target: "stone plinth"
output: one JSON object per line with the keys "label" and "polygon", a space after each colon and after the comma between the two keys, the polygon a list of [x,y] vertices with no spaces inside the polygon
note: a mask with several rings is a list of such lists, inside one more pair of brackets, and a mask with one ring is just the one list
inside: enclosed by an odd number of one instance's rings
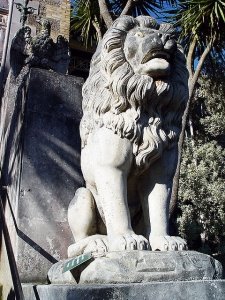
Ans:
{"label": "stone plinth", "polygon": [[79,126],[81,115],[81,93],[82,79],[62,75],[33,68],[30,75],[27,98],[27,108],[25,115],[21,178],[18,211],[18,225],[21,232],[21,237],[18,241],[18,264],[22,281],[45,280],[49,263],[53,262],[52,258],[59,259],[66,256],[68,245],[73,241],[67,221],[67,208],[77,188],[83,184],[80,168],[80,149]]}
{"label": "stone plinth", "polygon": [[44,300],[72,300],[76,299],[83,300],[98,300],[102,299],[107,300],[189,300],[187,299],[196,300],[225,300],[225,280],[207,280],[205,281],[188,281],[184,282],[180,281],[172,282],[162,282],[140,283],[132,284],[90,285],[86,286],[80,285],[36,285],[38,286],[30,285],[23,285],[23,289],[25,297],[25,300],[37,300],[35,299]]}
{"label": "stone plinth", "polygon": [[159,282],[180,281],[222,279],[222,266],[220,262],[205,254],[193,251],[168,251],[164,252],[156,251],[120,251],[116,252],[109,252],[103,257],[94,258],[90,261],[75,268],[62,274],[63,265],[71,265],[71,259],[65,260],[53,265],[48,274],[49,279],[53,284],[66,283],[74,284],[74,278],[70,275],[72,273],[79,284],[105,284],[142,283],[155,281]]}
{"label": "stone plinth", "polygon": [[6,115],[6,134],[2,141],[6,146],[6,155],[4,161],[4,172],[8,187],[9,201],[12,207],[15,220],[14,224],[12,214],[9,209],[5,210],[9,228],[15,228],[15,222],[17,227],[17,234],[11,235],[21,281],[26,282],[46,282],[47,273],[52,264],[67,256],[67,247],[74,242],[67,220],[67,212],[68,206],[77,188],[83,185],[83,179],[80,168],[80,148],[79,125],[82,113],[81,108],[81,90],[83,79],[38,69],[32,69],[21,94],[16,97],[14,101],[7,100],[5,115]]}
{"label": "stone plinth", "polygon": [[207,255],[193,251],[168,251],[164,252],[144,251],[127,251],[123,252],[112,252],[107,254],[106,257],[97,258],[82,272],[79,283],[83,284],[104,283],[126,283],[158,281],[195,280],[222,278],[222,267],[220,263]]}
{"label": "stone plinth", "polygon": [[69,203],[78,187],[82,185],[83,181],[80,169],[80,150],[79,125],[81,114],[81,93],[82,79],[45,71],[38,69],[33,69],[30,75],[27,98],[27,109],[25,113],[25,119],[23,139],[22,167],[18,208],[18,221],[19,229],[25,234],[19,239],[18,260],[20,272],[23,281],[30,282],[34,280],[45,280],[47,268],[53,257],[57,260],[67,255],[67,244],[72,238],[67,221],[67,211]]}

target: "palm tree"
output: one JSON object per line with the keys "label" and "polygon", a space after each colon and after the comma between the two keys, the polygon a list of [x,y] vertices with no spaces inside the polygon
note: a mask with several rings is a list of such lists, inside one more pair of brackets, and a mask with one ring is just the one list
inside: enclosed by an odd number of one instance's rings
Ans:
{"label": "palm tree", "polygon": [[189,98],[182,122],[182,130],[179,141],[179,156],[177,170],[174,179],[172,196],[171,199],[170,214],[173,214],[177,202],[179,182],[179,176],[182,147],[189,110],[195,87],[200,74],[207,57],[219,55],[221,58],[224,54],[225,30],[224,32],[225,24],[225,1],[219,0],[202,0],[200,1],[190,0],[188,1],[178,1],[176,9],[170,11],[173,20],[180,31],[180,41],[183,45],[186,53],[187,61],[187,66],[189,73]]}
{"label": "palm tree", "polygon": [[148,0],[72,0],[71,19],[71,32],[78,33],[80,34],[82,40],[86,45],[90,45],[94,42],[98,42],[102,38],[102,34],[109,28],[114,19],[122,15],[127,14],[134,16],[143,15],[148,15],[151,13],[157,14],[160,8],[162,8],[164,4],[173,4],[177,1],[171,0],[164,1],[162,0],[157,1],[155,0],[150,1]]}
{"label": "palm tree", "polygon": [[97,42],[102,38],[103,24],[98,3],[98,0],[74,0],[71,4],[71,25],[70,29],[72,33],[79,34],[82,42],[86,45],[91,45],[97,41]]}

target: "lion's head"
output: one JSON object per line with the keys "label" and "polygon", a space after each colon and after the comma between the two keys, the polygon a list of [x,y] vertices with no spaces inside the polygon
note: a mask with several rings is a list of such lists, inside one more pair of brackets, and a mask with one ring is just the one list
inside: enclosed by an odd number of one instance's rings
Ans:
{"label": "lion's head", "polygon": [[146,16],[140,16],[136,18],[124,16],[117,19],[103,37],[92,59],[89,77],[83,87],[83,110],[84,114],[80,127],[83,148],[85,146],[88,134],[96,127],[105,126],[122,137],[127,138],[133,142],[133,150],[136,160],[137,173],[142,172],[154,161],[161,156],[163,149],[173,146],[179,136],[182,116],[188,96],[188,73],[185,65],[186,61],[181,48],[175,41],[173,26],[167,23],[158,24],[154,18]]}

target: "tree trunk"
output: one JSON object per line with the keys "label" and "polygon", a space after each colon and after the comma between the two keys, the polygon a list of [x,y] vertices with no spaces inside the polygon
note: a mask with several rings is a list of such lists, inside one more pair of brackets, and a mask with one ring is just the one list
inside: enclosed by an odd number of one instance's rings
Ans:
{"label": "tree trunk", "polygon": [[133,4],[134,1],[135,3],[135,0],[128,0],[121,14],[121,16],[124,15],[126,15],[129,11],[131,8]]}
{"label": "tree trunk", "polygon": [[92,24],[94,27],[97,33],[99,42],[101,39],[102,41],[102,33],[100,28],[98,24],[99,23],[97,23],[93,20],[92,19]]}
{"label": "tree trunk", "polygon": [[98,0],[100,11],[100,13],[102,17],[103,18],[107,28],[109,28],[111,25],[113,21],[112,17],[111,16],[107,7],[106,2],[105,0]]}
{"label": "tree trunk", "polygon": [[215,39],[211,39],[211,40],[205,49],[199,61],[195,71],[193,74],[192,69],[192,65],[194,49],[196,44],[195,38],[190,46],[189,51],[187,58],[187,67],[189,71],[190,76],[188,86],[189,84],[189,97],[185,111],[182,120],[182,128],[178,144],[178,158],[177,167],[174,178],[173,183],[171,199],[170,204],[170,210],[169,212],[171,220],[174,216],[176,210],[178,198],[179,181],[180,171],[181,162],[182,150],[183,143],[185,134],[185,130],[186,124],[188,117],[190,105],[194,90],[195,85],[197,81],[204,62],[207,56],[211,50]]}
{"label": "tree trunk", "polygon": [[195,36],[194,38],[190,45],[187,57],[187,67],[189,74],[189,78],[192,78],[193,74],[193,63],[194,51],[197,43],[197,39]]}
{"label": "tree trunk", "polygon": [[196,168],[197,168],[197,160],[195,152],[195,147],[194,132],[193,124],[192,115],[193,114],[189,113],[189,124],[190,132],[191,140],[191,144],[193,155],[193,161]]}

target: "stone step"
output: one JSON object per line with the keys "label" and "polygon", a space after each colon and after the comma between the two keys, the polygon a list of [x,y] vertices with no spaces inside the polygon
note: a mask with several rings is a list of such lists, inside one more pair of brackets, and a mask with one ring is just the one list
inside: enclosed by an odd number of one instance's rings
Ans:
{"label": "stone step", "polygon": [[54,284],[46,285],[41,285],[23,284],[23,288],[25,300],[37,300],[35,299],[44,300],[72,300],[76,299],[83,300],[129,300],[204,300],[225,300],[225,280],[200,280],[198,281],[185,281],[163,282],[139,283],[129,284],[125,284],[79,285],[58,285]]}

